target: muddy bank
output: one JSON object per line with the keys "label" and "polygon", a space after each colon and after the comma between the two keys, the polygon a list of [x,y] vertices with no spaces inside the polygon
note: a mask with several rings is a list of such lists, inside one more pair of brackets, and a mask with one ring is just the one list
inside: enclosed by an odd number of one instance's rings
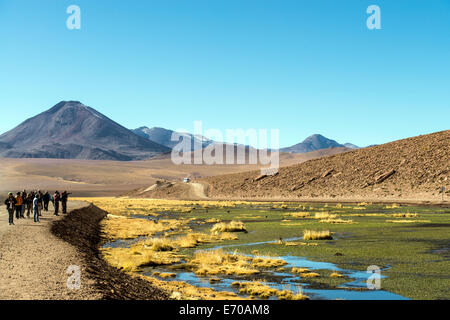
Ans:
{"label": "muddy bank", "polygon": [[99,291],[102,299],[116,299],[125,300],[129,299],[138,300],[168,300],[167,294],[159,289],[155,288],[148,282],[142,279],[130,276],[109,265],[102,259],[98,248],[101,241],[101,232],[99,223],[108,213],[91,204],[87,207],[75,210],[71,212],[61,220],[54,221],[51,227],[51,232],[56,236],[76,247],[80,252],[86,264],[86,268],[87,278],[94,283],[95,289]]}

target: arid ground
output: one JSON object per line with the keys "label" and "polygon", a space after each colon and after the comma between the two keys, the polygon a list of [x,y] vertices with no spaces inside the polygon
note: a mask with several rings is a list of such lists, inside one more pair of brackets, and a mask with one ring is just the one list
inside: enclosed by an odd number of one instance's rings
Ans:
{"label": "arid ground", "polygon": [[[199,178],[223,174],[241,172],[258,169],[258,165],[174,165],[169,156],[162,158],[145,161],[132,161],[128,162],[118,161],[82,160],[46,159],[16,159],[0,158],[0,197],[11,191],[30,190],[48,190],[52,192],[65,189],[77,196],[117,196],[141,188],[145,189],[153,185],[157,180],[165,180],[175,182],[180,182],[186,177]],[[348,150],[341,148],[316,151],[304,154],[293,154],[281,153],[279,162],[283,166],[290,165],[327,155],[343,152]]]}

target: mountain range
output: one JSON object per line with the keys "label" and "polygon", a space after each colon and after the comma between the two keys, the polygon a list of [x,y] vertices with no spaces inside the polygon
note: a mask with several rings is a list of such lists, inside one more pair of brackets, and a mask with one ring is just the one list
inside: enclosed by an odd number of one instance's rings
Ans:
{"label": "mountain range", "polygon": [[[149,159],[162,154],[168,154],[179,141],[172,141],[172,135],[177,133],[180,137],[187,137],[193,139],[191,151],[221,142],[216,142],[205,137],[188,133],[179,133],[175,131],[158,127],[149,128],[145,126],[131,130],[126,128],[92,108],[85,105],[78,101],[61,101],[50,109],[35,116],[25,121],[13,129],[0,136],[0,157],[13,158],[50,158],[129,161]],[[352,144],[341,144],[316,133],[300,143],[289,147],[280,149],[281,152],[294,153],[301,153],[332,148],[354,149],[359,147]],[[240,147],[236,143],[234,147]]]}

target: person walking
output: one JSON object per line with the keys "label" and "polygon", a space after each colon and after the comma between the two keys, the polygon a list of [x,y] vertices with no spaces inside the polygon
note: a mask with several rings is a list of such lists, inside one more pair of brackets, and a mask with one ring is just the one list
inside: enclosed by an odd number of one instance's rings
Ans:
{"label": "person walking", "polygon": [[54,199],[54,210],[55,208],[54,215],[56,216],[60,215],[58,214],[59,210],[59,204],[61,199],[60,195],[58,191],[56,191],[53,197]]}
{"label": "person walking", "polygon": [[28,195],[27,194],[26,190],[23,190],[22,195],[23,202],[22,207],[21,214],[21,218],[25,218],[24,214],[25,212],[27,200]]}
{"label": "person walking", "polygon": [[30,218],[30,213],[32,209],[33,204],[34,194],[33,192],[30,192],[27,197],[26,200],[27,218]]}
{"label": "person walking", "polygon": [[62,209],[62,213],[65,214],[67,213],[67,207],[68,195],[72,194],[71,193],[67,193],[67,191],[64,191],[61,196]]}
{"label": "person walking", "polygon": [[23,199],[20,192],[17,192],[16,199],[15,210],[16,208],[16,219],[18,219],[22,218],[21,215],[22,209]]}
{"label": "person walking", "polygon": [[9,217],[9,225],[14,225],[14,212],[15,208],[16,200],[12,193],[10,192],[9,191],[8,197],[4,202],[7,208],[8,213]]}
{"label": "person walking", "polygon": [[37,194],[38,196],[38,202],[39,216],[42,216],[43,202],[43,195],[41,191],[39,189]]}
{"label": "person walking", "polygon": [[39,219],[39,197],[37,193],[36,193],[34,198],[33,201],[33,208],[34,218],[34,222],[40,222]]}
{"label": "person walking", "polygon": [[48,211],[49,201],[50,203],[50,198],[51,198],[49,193],[48,192],[47,190],[43,196],[43,202],[44,210],[47,211]]}

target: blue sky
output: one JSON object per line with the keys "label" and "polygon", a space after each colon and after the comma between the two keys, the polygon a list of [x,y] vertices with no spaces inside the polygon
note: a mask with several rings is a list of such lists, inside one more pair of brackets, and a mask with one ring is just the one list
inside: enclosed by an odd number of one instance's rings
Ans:
{"label": "blue sky", "polygon": [[[24,120],[51,107],[61,100],[79,100],[127,127],[134,128],[144,125],[193,130],[193,120],[202,120],[204,128],[231,129],[237,128],[280,129],[280,146],[293,145],[315,132],[342,142],[350,142],[360,145],[377,144],[411,136],[449,129],[450,109],[450,0],[344,1],[326,0],[160,0],[156,1],[54,0],[27,1],[23,0],[0,0],[0,133],[10,130]],[[76,3],[81,9],[81,30],[67,30],[66,25],[66,7]],[[381,9],[381,30],[369,30],[366,26],[366,7],[376,3]]]}

